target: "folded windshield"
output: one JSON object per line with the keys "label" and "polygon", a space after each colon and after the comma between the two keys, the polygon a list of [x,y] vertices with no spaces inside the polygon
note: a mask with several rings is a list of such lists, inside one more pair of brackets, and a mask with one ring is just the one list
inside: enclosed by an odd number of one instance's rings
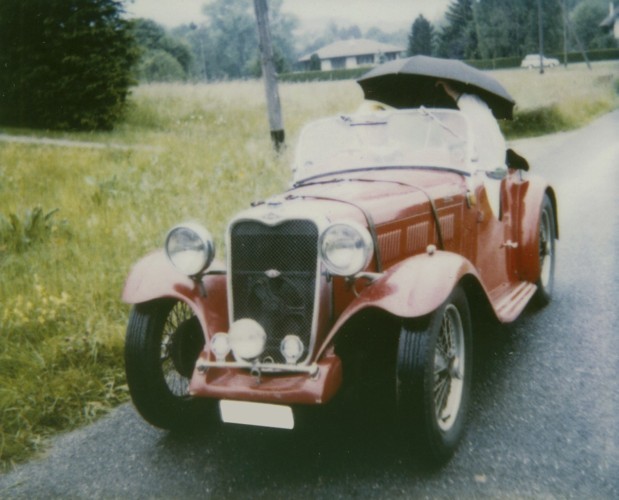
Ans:
{"label": "folded windshield", "polygon": [[446,168],[467,171],[472,157],[472,152],[469,128],[466,119],[459,111],[438,109],[429,110],[422,108],[413,110],[383,111],[369,115],[355,115],[332,117],[314,122],[305,127],[300,136],[294,163],[295,181],[327,173],[356,169],[391,167],[427,167]]}

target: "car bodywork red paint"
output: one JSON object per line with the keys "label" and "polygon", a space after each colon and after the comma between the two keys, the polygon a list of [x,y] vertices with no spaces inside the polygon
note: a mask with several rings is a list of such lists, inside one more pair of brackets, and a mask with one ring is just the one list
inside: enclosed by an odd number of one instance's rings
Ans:
{"label": "car bodywork red paint", "polygon": [[[316,280],[311,339],[305,364],[317,368],[313,373],[263,369],[257,371],[232,365],[235,360],[231,353],[223,362],[227,366],[214,366],[209,341],[218,332],[228,332],[233,315],[233,280],[230,254],[227,267],[218,262],[197,282],[175,270],[162,251],[150,254],[136,264],[126,282],[122,300],[137,305],[161,298],[173,298],[186,302],[197,316],[205,336],[205,346],[199,357],[188,389],[193,396],[289,404],[322,404],[333,398],[342,383],[344,366],[336,353],[337,336],[359,315],[376,309],[399,321],[426,316],[441,306],[459,284],[465,283],[477,291],[475,300],[482,296],[499,321],[510,322],[517,318],[534,294],[540,273],[539,216],[544,196],[548,194],[557,214],[555,194],[544,181],[534,176],[523,177],[520,171],[510,170],[502,180],[491,179],[483,172],[422,167],[386,167],[339,171],[301,182],[282,194],[255,204],[232,221],[254,222],[268,232],[291,221],[311,222],[318,233],[334,222],[352,222],[365,226],[373,238],[374,254],[364,273],[352,278],[330,276],[320,257],[315,265]],[[269,286],[289,286],[285,280],[278,282],[283,270],[275,268],[262,268],[252,283],[268,283],[259,291],[266,296],[273,291]],[[260,252],[260,240],[246,240],[248,254]],[[271,304],[274,310],[283,305],[278,295]],[[227,243],[230,247],[231,236],[229,227]]]}
{"label": "car bodywork red paint", "polygon": [[[198,318],[207,339],[219,331],[227,331],[228,325],[226,283],[225,276],[217,274],[207,275],[202,278],[202,288],[188,277],[181,274],[172,266],[162,249],[147,255],[135,264],[126,280],[121,299],[128,304],[138,304],[148,302],[160,298],[175,298],[186,302]],[[214,263],[212,267],[216,268],[221,263]]]}
{"label": "car bodywork red paint", "polygon": [[[535,288],[518,286],[524,280],[532,283],[539,277],[539,262],[537,253],[539,206],[548,186],[540,180],[521,181],[515,172],[503,184],[503,205],[505,209],[500,220],[491,212],[483,186],[475,189],[475,203],[467,202],[467,183],[461,175],[447,172],[416,171],[357,174],[355,189],[350,188],[352,183],[301,187],[287,193],[285,204],[304,204],[304,211],[315,213],[321,209],[329,220],[353,220],[368,225],[367,217],[370,213],[375,227],[383,273],[373,281],[361,279],[354,286],[340,278],[333,278],[333,316],[337,319],[323,326],[312,358],[318,365],[318,377],[301,374],[278,375],[262,374],[260,384],[256,384],[256,377],[245,370],[221,368],[202,373],[195,370],[189,389],[196,396],[294,404],[319,404],[331,399],[342,383],[342,367],[339,359],[333,352],[333,342],[343,325],[365,309],[376,308],[401,318],[412,318],[426,315],[441,305],[455,287],[466,276],[476,281],[485,293],[499,321],[513,321],[524,307]],[[227,282],[224,275],[207,275],[202,280],[205,296],[196,283],[175,271],[161,250],[146,257],[136,264],[128,278],[123,294],[123,301],[135,304],[163,297],[173,297],[187,302],[200,320],[207,342],[202,358],[209,359],[208,340],[214,333],[228,330]],[[444,250],[438,250],[436,223],[431,214],[430,198],[434,204],[443,230]],[[520,243],[517,248],[501,247],[510,238]],[[373,262],[368,270],[377,271],[377,264]]]}

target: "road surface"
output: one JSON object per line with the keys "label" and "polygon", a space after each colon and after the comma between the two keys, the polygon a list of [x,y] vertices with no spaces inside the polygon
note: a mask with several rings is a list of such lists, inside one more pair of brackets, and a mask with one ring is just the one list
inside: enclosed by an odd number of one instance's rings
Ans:
{"label": "road surface", "polygon": [[478,498],[619,498],[619,329],[617,325],[617,288],[619,156],[619,110],[583,129],[545,138],[519,141],[513,146],[530,158],[533,172],[540,172],[556,187],[559,201],[560,236],[554,301],[545,309],[528,311],[514,324],[500,328],[476,351],[474,394],[467,433],[456,455],[443,469],[433,472],[402,456],[389,438],[389,429],[366,430],[319,421],[314,428],[294,432],[228,427],[191,436],[167,433],[148,426],[135,413],[131,405],[123,405],[98,423],[56,439],[48,454],[0,477],[0,498],[64,497],[91,498],[127,497],[230,498]]}

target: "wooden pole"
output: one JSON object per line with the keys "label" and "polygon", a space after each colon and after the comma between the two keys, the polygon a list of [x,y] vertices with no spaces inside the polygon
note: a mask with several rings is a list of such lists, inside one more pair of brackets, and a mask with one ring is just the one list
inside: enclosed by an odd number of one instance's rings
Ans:
{"label": "wooden pole", "polygon": [[278,85],[274,61],[269,22],[267,0],[254,0],[254,5],[256,16],[258,29],[262,71],[264,79],[271,137],[275,150],[279,152],[284,145],[285,140],[285,136],[278,89]]}
{"label": "wooden pole", "polygon": [[544,63],[543,59],[544,55],[544,48],[543,25],[542,4],[542,0],[538,0],[538,29],[539,47],[540,69],[540,74],[544,74]]}

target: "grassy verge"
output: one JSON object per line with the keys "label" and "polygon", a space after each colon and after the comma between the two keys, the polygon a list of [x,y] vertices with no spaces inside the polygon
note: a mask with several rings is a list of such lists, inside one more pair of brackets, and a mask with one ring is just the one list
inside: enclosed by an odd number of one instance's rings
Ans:
{"label": "grassy verge", "polygon": [[[287,185],[291,150],[278,157],[271,150],[262,85],[258,82],[233,82],[203,86],[181,85],[153,85],[136,88],[129,114],[116,131],[106,134],[61,134],[65,138],[81,141],[149,145],[154,149],[96,149],[0,142],[0,465],[4,468],[25,459],[44,446],[46,436],[88,423],[127,398],[122,351],[128,308],[119,298],[125,277],[133,261],[160,244],[168,227],[182,219],[197,218],[206,224],[221,243],[228,217],[249,202],[279,191]],[[512,136],[540,133],[583,125],[587,120],[617,106],[616,84],[618,64],[597,64],[593,73],[580,66],[568,70],[554,69],[541,77],[534,72],[514,71],[495,72],[519,103],[517,128],[505,132]],[[302,124],[321,116],[354,110],[363,96],[354,81],[285,84],[280,87],[288,144],[293,144]],[[30,131],[10,131],[23,135]]]}

